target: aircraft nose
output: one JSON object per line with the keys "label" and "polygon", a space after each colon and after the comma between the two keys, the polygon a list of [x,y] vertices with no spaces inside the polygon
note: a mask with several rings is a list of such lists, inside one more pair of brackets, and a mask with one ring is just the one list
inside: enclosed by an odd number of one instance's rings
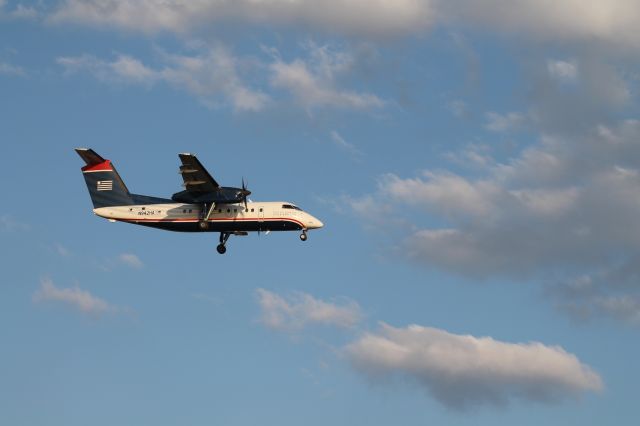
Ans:
{"label": "aircraft nose", "polygon": [[324,226],[323,222],[316,218],[310,215],[309,214],[310,217],[308,223],[308,228],[311,229],[316,229],[321,228]]}

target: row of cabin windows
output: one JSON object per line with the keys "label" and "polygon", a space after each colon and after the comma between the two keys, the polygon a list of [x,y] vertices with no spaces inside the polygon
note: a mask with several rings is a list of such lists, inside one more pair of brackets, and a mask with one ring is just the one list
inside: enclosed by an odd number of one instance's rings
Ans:
{"label": "row of cabin windows", "polygon": [[[192,209],[183,209],[183,213],[192,213]],[[232,210],[235,212],[239,211],[238,210],[236,207]],[[222,209],[218,209],[218,213],[222,213]],[[231,209],[227,209],[227,213],[231,213]],[[252,208],[250,210],[251,212],[255,212],[253,211],[256,209]],[[263,208],[260,208],[259,211],[262,212],[263,212]],[[249,212],[249,209],[245,209],[245,212]],[[144,208],[143,209],[144,211]]]}
{"label": "row of cabin windows", "polygon": [[[183,209],[183,213],[192,213],[192,209]],[[235,212],[239,211],[238,210],[236,207],[232,210]],[[222,213],[222,209],[218,209],[218,213]],[[227,209],[227,213],[231,213],[231,209]],[[260,207],[259,212],[263,212],[263,208],[261,208]],[[253,211],[256,209],[252,208],[250,210],[251,212],[255,212]],[[140,209],[142,210],[146,210],[145,206]],[[245,212],[249,212],[249,209],[245,209]],[[130,208],[129,211],[133,211],[133,208]],[[299,210],[301,209],[297,208],[295,208]]]}
{"label": "row of cabin windows", "polygon": [[[237,212],[238,210],[239,209],[235,208],[234,207],[233,212]],[[222,209],[218,209],[218,213],[222,213]],[[256,210],[253,208],[251,208],[250,211],[253,212]],[[259,212],[263,212],[263,208],[261,208],[260,207]],[[227,209],[227,213],[230,213],[231,211],[231,209]],[[248,208],[243,211],[248,212],[249,212],[249,210]]]}

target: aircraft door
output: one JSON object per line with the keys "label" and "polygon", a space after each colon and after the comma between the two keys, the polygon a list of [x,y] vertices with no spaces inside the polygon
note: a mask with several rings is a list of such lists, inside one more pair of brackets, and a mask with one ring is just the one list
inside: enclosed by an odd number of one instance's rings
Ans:
{"label": "aircraft door", "polygon": [[264,210],[263,208],[259,208],[258,213],[258,218],[259,228],[261,231],[264,223]]}

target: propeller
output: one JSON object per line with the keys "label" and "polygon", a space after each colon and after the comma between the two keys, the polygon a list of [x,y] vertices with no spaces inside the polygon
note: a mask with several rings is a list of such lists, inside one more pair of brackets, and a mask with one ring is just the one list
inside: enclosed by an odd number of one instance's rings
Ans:
{"label": "propeller", "polygon": [[241,196],[246,210],[248,209],[247,204],[247,198],[251,193],[252,192],[248,190],[244,180],[244,178],[242,178],[242,188],[240,192],[240,196]]}

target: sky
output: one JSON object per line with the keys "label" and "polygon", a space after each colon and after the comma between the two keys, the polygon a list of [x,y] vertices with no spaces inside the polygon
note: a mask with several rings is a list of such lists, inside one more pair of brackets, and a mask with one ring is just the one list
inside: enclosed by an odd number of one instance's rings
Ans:
{"label": "sky", "polygon": [[[640,112],[638,106],[640,34],[640,5],[637,1],[507,0],[260,0],[104,0],[0,1],[0,193],[0,423],[16,425],[251,425],[451,424],[455,425],[636,424],[640,349]],[[177,153],[194,152],[220,184],[238,187],[244,177],[255,201],[293,201],[325,224],[303,243],[293,231],[230,238],[225,256],[216,254],[217,233],[180,234],[102,220],[93,214],[75,147],[87,147],[112,160],[131,192],[165,198],[181,189]]]}

